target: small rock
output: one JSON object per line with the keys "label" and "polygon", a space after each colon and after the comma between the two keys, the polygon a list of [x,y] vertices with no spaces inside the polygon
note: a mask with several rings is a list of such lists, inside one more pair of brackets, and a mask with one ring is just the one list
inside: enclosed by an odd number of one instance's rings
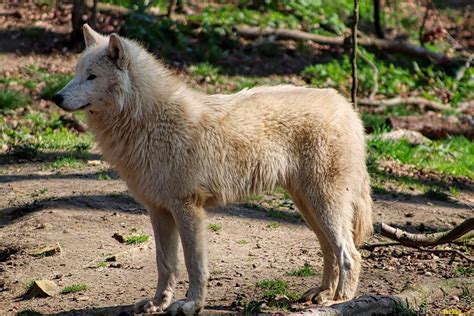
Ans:
{"label": "small rock", "polygon": [[45,297],[54,296],[59,293],[59,289],[56,284],[52,281],[48,280],[35,280],[32,285],[31,287],[23,297],[26,299],[29,299],[37,297]]}
{"label": "small rock", "polygon": [[122,243],[126,242],[125,241],[124,236],[118,233],[114,233],[112,236],[112,238],[113,238],[119,242]]}
{"label": "small rock", "polygon": [[88,160],[87,163],[88,165],[97,166],[102,164],[102,161],[100,160]]}
{"label": "small rock", "polygon": [[460,298],[458,296],[454,295],[449,299],[454,302],[459,302],[460,300]]}
{"label": "small rock", "polygon": [[57,245],[44,247],[30,254],[33,256],[39,257],[50,256],[61,253],[62,250],[59,244],[60,243],[55,244]]}

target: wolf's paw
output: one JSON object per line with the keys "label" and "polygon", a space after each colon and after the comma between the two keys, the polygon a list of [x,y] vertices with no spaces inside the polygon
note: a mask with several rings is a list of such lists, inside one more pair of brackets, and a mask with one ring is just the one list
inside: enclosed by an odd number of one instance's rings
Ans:
{"label": "wolf's paw", "polygon": [[169,302],[162,302],[160,303],[155,300],[151,299],[145,299],[143,300],[138,302],[134,305],[133,312],[136,314],[140,314],[159,313],[164,312],[166,309],[170,304]]}
{"label": "wolf's paw", "polygon": [[188,300],[180,300],[175,302],[167,309],[167,313],[173,315],[193,315],[197,314],[201,311],[202,307],[203,306],[196,301]]}
{"label": "wolf's paw", "polygon": [[326,302],[332,300],[334,296],[334,292],[329,289],[324,290],[319,287],[314,287],[316,288],[312,288],[305,292],[302,296],[302,301],[308,302],[310,301],[313,303],[326,306]]}

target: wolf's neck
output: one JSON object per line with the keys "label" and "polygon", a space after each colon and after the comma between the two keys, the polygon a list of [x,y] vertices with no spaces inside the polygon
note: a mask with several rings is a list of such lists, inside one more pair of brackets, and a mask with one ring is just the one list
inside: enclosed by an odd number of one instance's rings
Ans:
{"label": "wolf's neck", "polygon": [[164,165],[179,156],[185,155],[187,148],[192,145],[193,140],[191,135],[196,136],[196,130],[199,124],[200,115],[200,105],[193,92],[183,86],[179,86],[180,90],[176,90],[171,94],[163,96],[166,91],[159,91],[154,95],[137,95],[129,99],[121,111],[98,113],[89,114],[89,121],[105,160],[117,168],[122,177],[126,177],[126,173],[133,172],[133,168],[153,168],[152,159],[155,165],[159,160]]}

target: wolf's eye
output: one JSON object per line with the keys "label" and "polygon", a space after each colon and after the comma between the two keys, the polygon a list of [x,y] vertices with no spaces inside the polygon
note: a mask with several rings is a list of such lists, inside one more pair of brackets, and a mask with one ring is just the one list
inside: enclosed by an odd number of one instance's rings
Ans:
{"label": "wolf's eye", "polygon": [[88,76],[87,79],[88,80],[94,80],[96,77],[96,75],[92,74]]}

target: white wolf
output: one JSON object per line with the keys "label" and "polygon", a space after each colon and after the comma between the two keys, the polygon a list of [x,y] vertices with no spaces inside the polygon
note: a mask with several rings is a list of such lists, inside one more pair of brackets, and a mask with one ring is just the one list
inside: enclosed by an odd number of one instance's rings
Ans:
{"label": "white wolf", "polygon": [[[84,29],[86,48],[78,61],[75,78],[53,98],[61,108],[70,111],[84,109],[105,159],[115,167],[133,195],[149,212],[154,231],[158,272],[158,281],[155,297],[135,304],[135,312],[167,311],[173,314],[179,313],[192,314],[200,311],[204,305],[208,275],[205,217],[205,207],[237,200],[249,194],[270,190],[279,185],[287,189],[306,222],[318,237],[323,254],[324,268],[321,286],[308,290],[302,297],[322,305],[351,299],[356,293],[362,258],[356,248],[372,231],[370,186],[366,165],[366,149],[362,122],[349,103],[332,89],[314,89],[290,86],[260,87],[229,95],[208,95],[191,90],[137,43],[114,34],[103,37],[86,25]],[[179,237],[181,237],[190,284],[186,299],[173,302]]]}

